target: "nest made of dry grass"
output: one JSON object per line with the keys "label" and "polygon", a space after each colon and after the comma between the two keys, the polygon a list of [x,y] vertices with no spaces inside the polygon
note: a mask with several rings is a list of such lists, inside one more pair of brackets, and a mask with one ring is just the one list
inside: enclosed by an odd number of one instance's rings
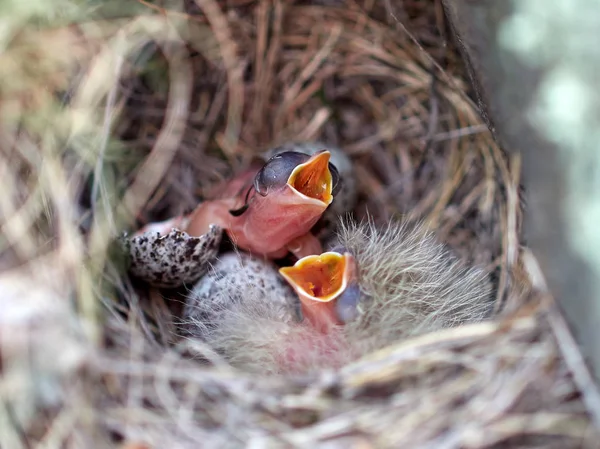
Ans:
{"label": "nest made of dry grass", "polygon": [[[470,99],[460,60],[447,40],[440,2],[340,1],[202,1],[156,5],[140,1],[126,4],[134,15],[100,20],[97,9],[76,4],[85,20],[53,27],[13,27],[0,58],[1,172],[5,182],[0,197],[2,223],[0,344],[1,368],[0,446],[13,448],[48,447],[393,447],[480,448],[500,447],[581,447],[594,444],[592,387],[576,350],[550,298],[543,292],[543,281],[528,250],[520,245],[519,158],[510,159],[496,146]],[[244,166],[253,154],[284,141],[319,139],[344,148],[356,164],[360,195],[356,218],[423,220],[465,260],[487,267],[494,274],[496,289],[495,320],[439,332],[403,342],[339,370],[303,377],[258,378],[232,369],[207,346],[176,339],[177,304],[163,292],[132,283],[111,251],[111,239],[124,229],[186,211],[220,181]],[[209,358],[213,366],[199,366],[189,355]]]}

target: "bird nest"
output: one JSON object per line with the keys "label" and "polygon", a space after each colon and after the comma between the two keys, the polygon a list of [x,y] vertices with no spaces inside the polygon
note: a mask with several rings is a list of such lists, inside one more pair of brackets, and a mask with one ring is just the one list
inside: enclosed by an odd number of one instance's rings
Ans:
{"label": "bird nest", "polygon": [[[579,447],[595,442],[589,403],[586,399],[587,378],[578,351],[550,297],[531,253],[522,244],[519,157],[509,157],[496,145],[473,103],[460,59],[449,40],[440,2],[199,0],[195,2],[120,2],[118,15],[112,6],[63,0],[51,11],[19,9],[3,38],[6,50],[0,55],[1,166],[3,187],[0,197],[2,223],[0,343],[1,448],[70,447],[185,448],[206,447],[434,447],[438,448]],[[494,315],[487,321],[440,330],[397,342],[342,367],[292,376],[258,376],[234,368],[205,344],[177,337],[182,298],[127,277],[113,244],[118,232],[188,211],[217,184],[248,164],[252,156],[279,143],[318,140],[342,147],[354,162],[360,196],[355,212],[356,220],[422,222],[466,262],[488,269],[494,282]]]}

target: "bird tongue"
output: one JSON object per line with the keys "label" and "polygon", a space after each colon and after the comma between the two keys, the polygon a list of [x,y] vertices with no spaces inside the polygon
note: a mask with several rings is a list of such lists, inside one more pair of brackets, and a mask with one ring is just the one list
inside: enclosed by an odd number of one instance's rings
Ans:
{"label": "bird tongue", "polygon": [[307,162],[296,167],[288,179],[288,185],[297,192],[306,197],[323,202],[325,205],[329,205],[333,199],[332,193],[333,185],[332,176],[329,168],[330,152],[323,152],[314,156]]}

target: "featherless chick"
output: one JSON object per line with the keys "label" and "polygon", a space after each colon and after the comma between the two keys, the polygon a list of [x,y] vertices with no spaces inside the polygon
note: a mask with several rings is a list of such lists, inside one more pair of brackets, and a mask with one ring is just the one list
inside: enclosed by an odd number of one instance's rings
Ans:
{"label": "featherless chick", "polygon": [[321,253],[321,243],[309,232],[333,200],[335,187],[338,182],[338,173],[334,166],[329,163],[330,152],[324,149],[312,156],[303,153],[291,151],[276,154],[256,173],[251,184],[243,186],[237,195],[202,203],[198,207],[190,216],[185,231],[192,235],[203,235],[211,225],[216,225],[226,230],[230,238],[238,248],[271,258],[280,258],[291,252],[298,257]]}

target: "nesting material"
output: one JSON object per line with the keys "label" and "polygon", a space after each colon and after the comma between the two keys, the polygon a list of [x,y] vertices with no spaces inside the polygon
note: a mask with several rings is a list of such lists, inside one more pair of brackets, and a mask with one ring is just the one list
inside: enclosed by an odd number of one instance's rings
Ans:
{"label": "nesting material", "polygon": [[[119,19],[96,20],[98,16],[113,17],[112,2],[53,2],[10,2],[0,57],[0,244],[0,266],[24,269],[21,276],[7,271],[1,285],[19,285],[15,295],[1,297],[0,448],[33,449],[54,447],[149,448],[345,448],[349,447],[479,449],[596,447],[600,437],[592,424],[599,416],[594,387],[557,312],[538,277],[533,286],[522,240],[518,156],[508,157],[494,142],[468,95],[468,83],[459,56],[448,39],[440,2],[336,0],[320,1],[247,0],[182,2],[120,2]],[[372,219],[379,228],[361,225],[342,228],[341,236],[373,274],[366,287],[374,298],[362,308],[362,316],[387,323],[383,334],[369,333],[370,323],[362,321],[364,341],[350,347],[334,334],[314,340],[277,314],[268,326],[257,326],[277,308],[252,309],[241,316],[256,334],[231,329],[241,345],[265,341],[259,352],[229,352],[225,335],[211,334],[212,346],[203,338],[177,338],[182,307],[191,290],[163,291],[133,282],[110,256],[110,244],[121,232],[182,215],[266,150],[288,142],[320,142],[341,149],[351,161],[356,177],[356,219]],[[467,305],[464,299],[490,296],[465,287],[481,275],[467,270],[453,306],[441,284],[454,280],[459,266],[436,259],[420,273],[448,269],[438,279],[446,281],[419,289],[419,295],[437,294],[443,305],[433,310],[429,299],[406,309],[403,327],[389,327],[401,317],[378,302],[390,291],[398,301],[404,293],[377,265],[368,238],[383,240],[388,263],[400,263],[385,223],[393,219],[411,226],[422,222],[468,266],[480,266],[491,275],[491,303]],[[284,352],[276,364],[290,374],[273,374],[273,355],[268,346],[286,339],[310,350]],[[453,327],[471,316],[487,317],[483,322]],[[434,244],[432,254],[446,254]]]}
{"label": "nesting material", "polygon": [[[6,410],[9,410],[16,426],[29,426],[40,409],[53,408],[61,405],[66,390],[65,379],[75,374],[86,361],[86,353],[90,348],[82,337],[82,330],[70,312],[67,301],[73,294],[67,281],[65,273],[57,260],[40,260],[20,269],[5,272],[0,275],[0,352],[2,358],[2,381],[0,385],[0,393]],[[19,447],[18,437],[6,429],[0,440],[2,447]],[[49,271],[43,268],[46,263],[53,263],[56,269]]]}

